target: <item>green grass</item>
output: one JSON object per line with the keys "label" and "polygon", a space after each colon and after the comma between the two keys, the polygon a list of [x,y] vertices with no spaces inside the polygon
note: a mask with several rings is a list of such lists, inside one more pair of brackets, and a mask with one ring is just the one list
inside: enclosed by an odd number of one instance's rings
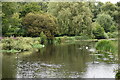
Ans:
{"label": "green grass", "polygon": [[[28,37],[16,37],[15,39],[13,38],[7,37],[1,40],[1,42],[0,46],[1,46],[3,50],[0,50],[0,52],[6,52],[10,53],[8,52],[13,53],[18,52],[22,51],[20,52],[27,51],[32,51],[34,49],[39,49],[45,46],[41,44],[41,39],[40,37],[36,38]],[[87,40],[82,38],[81,40],[81,36],[74,36],[70,37],[68,36],[64,36],[62,37],[55,37],[54,42],[54,44],[58,44],[65,43],[69,44],[74,43],[77,41],[82,41],[80,40],[85,41],[96,41],[96,39],[87,39]],[[96,47],[98,50],[109,51],[111,52],[117,50],[113,48],[115,47],[114,43],[109,40],[102,40],[98,42],[97,41]]]}
{"label": "green grass", "polygon": [[2,47],[2,48],[1,52],[5,53],[3,52],[12,53],[13,53],[21,51],[21,52],[26,51],[31,51],[36,48],[36,49],[44,47],[42,46],[44,45],[40,44],[41,40],[40,42],[41,39],[38,37],[39,38],[25,37],[17,37],[15,38],[7,37],[3,39],[2,38],[0,46]]}
{"label": "green grass", "polygon": [[36,48],[43,48],[45,46],[41,44],[35,44],[31,47]]}
{"label": "green grass", "polygon": [[95,47],[98,51],[109,52],[116,53],[117,51],[117,42],[109,40],[101,40],[97,42],[95,46]]}
{"label": "green grass", "polygon": [[12,49],[10,50],[0,50],[0,52],[7,53],[15,53],[22,52],[17,50]]}

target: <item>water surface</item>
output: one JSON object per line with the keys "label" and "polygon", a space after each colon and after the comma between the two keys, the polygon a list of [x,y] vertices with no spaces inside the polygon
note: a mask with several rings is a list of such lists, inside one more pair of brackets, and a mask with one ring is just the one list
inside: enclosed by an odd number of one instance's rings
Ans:
{"label": "water surface", "polygon": [[4,78],[114,78],[116,73],[115,71],[117,68],[116,60],[115,56],[111,54],[107,54],[107,57],[106,54],[97,54],[93,53],[95,52],[94,44],[96,43],[90,42],[76,42],[78,43],[69,44],[51,45],[49,45],[41,49],[37,52],[38,51],[30,52],[24,52],[20,54],[17,54],[3,53],[3,64],[2,68],[3,72],[2,71],[3,77]]}

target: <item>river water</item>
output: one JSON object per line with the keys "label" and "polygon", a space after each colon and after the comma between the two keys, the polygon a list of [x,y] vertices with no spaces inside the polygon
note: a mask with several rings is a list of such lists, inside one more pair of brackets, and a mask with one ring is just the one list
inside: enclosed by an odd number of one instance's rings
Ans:
{"label": "river water", "polygon": [[95,54],[95,50],[94,45],[96,43],[90,42],[76,42],[78,43],[68,44],[50,45],[47,46],[43,48],[38,51],[30,52],[25,52],[18,54],[3,53],[2,73],[2,77],[5,78],[115,78],[117,67],[118,69],[118,66],[116,62],[116,57],[110,53],[108,54]]}

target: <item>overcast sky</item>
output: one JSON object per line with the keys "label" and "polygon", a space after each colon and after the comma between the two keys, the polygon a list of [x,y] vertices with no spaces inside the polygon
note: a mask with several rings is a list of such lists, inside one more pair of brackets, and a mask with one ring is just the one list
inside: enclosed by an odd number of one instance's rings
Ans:
{"label": "overcast sky", "polygon": [[98,1],[105,2],[109,1],[113,3],[119,2],[120,0],[96,0]]}

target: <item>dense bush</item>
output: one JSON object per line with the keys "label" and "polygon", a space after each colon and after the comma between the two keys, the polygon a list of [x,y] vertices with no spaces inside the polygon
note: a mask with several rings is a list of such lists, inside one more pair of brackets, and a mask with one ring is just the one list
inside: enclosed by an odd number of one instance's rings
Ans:
{"label": "dense bush", "polygon": [[106,52],[110,52],[115,53],[117,50],[117,46],[113,41],[107,40],[102,40],[98,42],[97,42],[95,46],[97,50]]}
{"label": "dense bush", "polygon": [[109,32],[107,33],[109,37],[110,38],[117,38],[118,36],[118,32]]}
{"label": "dense bush", "polygon": [[104,33],[104,38],[107,39],[110,37],[108,35],[105,31]]}
{"label": "dense bush", "polygon": [[47,37],[46,36],[42,31],[40,35],[41,40],[41,44],[46,44],[47,42]]}
{"label": "dense bush", "polygon": [[101,24],[95,23],[92,24],[93,30],[92,31],[96,39],[103,39],[108,38],[107,34],[105,33],[104,28],[99,25]]}
{"label": "dense bush", "polygon": [[[1,40],[2,45],[1,45],[3,50],[12,50],[25,51],[34,50],[32,49],[36,47],[35,46],[39,44],[40,45],[42,44],[40,44],[41,40],[40,38],[36,38],[24,37],[18,37],[16,38],[12,37],[10,38],[5,38]],[[41,47],[42,46],[40,46],[40,47]]]}
{"label": "dense bush", "polygon": [[117,26],[113,25],[110,27],[110,32],[114,32],[117,31]]}
{"label": "dense bush", "polygon": [[60,44],[61,42],[61,38],[59,37],[55,37],[54,42],[54,44]]}
{"label": "dense bush", "polygon": [[100,24],[102,28],[103,27],[105,31],[106,32],[110,32],[110,29],[114,22],[113,23],[113,19],[110,15],[103,13],[101,15],[100,13],[97,17],[96,22]]}
{"label": "dense bush", "polygon": [[23,26],[26,28],[27,36],[37,37],[40,36],[41,32],[42,32],[46,35],[48,39],[52,39],[57,32],[57,26],[56,22],[57,22],[56,18],[48,14],[33,13],[30,13],[26,15],[23,20]]}

